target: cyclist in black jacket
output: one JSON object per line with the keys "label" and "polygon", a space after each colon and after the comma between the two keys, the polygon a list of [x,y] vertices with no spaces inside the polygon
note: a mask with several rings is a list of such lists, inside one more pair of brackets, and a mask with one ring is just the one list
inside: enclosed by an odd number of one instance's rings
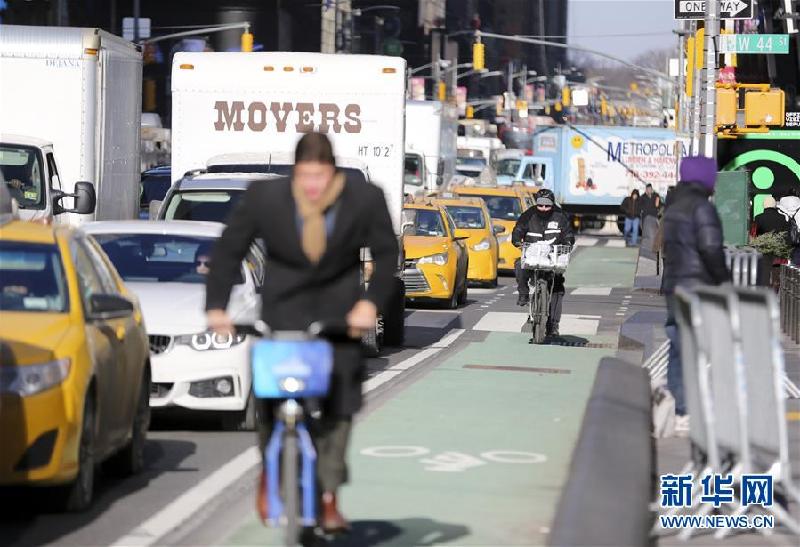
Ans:
{"label": "cyclist in black jacket", "polygon": [[[574,236],[568,216],[555,204],[555,197],[552,191],[548,189],[540,189],[536,195],[536,204],[523,213],[518,220],[512,232],[512,244],[520,248],[523,243],[548,242],[559,245],[574,245]],[[555,274],[553,297],[551,301],[547,331],[548,336],[558,336],[558,329],[561,315],[563,296],[565,292],[563,274]],[[529,304],[530,300],[528,282],[532,272],[522,268],[519,258],[515,263],[515,269],[519,295],[517,303],[521,307]]]}

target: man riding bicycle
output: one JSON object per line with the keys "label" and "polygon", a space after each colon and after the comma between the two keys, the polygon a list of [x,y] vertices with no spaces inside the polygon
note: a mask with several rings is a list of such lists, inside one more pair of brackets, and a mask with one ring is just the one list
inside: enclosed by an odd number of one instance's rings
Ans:
{"label": "man riding bicycle", "polygon": [[[311,429],[317,453],[317,476],[322,488],[322,528],[327,532],[337,532],[349,527],[337,508],[336,490],[347,481],[346,456],[353,416],[362,405],[362,383],[365,373],[358,336],[376,325],[377,312],[388,302],[395,287],[394,272],[398,254],[398,245],[382,190],[367,182],[347,179],[336,167],[331,143],[324,134],[308,133],[297,144],[292,177],[251,184],[228,219],[228,224],[213,250],[207,281],[206,309],[208,326],[217,333],[232,333],[235,324],[226,311],[232,286],[238,275],[241,262],[255,238],[263,239],[267,255],[267,265],[262,293],[262,319],[272,331],[305,330],[314,322],[346,322],[354,339],[349,343],[335,342],[329,394],[322,403],[321,416]],[[259,407],[259,439],[262,454],[271,433],[275,405],[263,402]],[[368,290],[364,292],[361,285],[361,250],[364,246],[370,249],[374,267]],[[266,476],[262,471],[258,489],[257,508],[262,520],[267,521]]]}
{"label": "man riding bicycle", "polygon": [[[574,245],[574,236],[568,216],[555,204],[555,197],[552,191],[548,189],[542,189],[537,192],[535,206],[528,209],[520,216],[512,232],[512,244],[517,247],[522,247],[523,243],[547,242],[556,245]],[[549,317],[546,331],[548,336],[558,336],[564,292],[564,275],[557,272],[554,276],[554,285],[549,310]],[[528,283],[533,271],[522,268],[519,258],[515,263],[515,270],[519,295],[517,303],[521,307],[529,304],[530,300]]]}

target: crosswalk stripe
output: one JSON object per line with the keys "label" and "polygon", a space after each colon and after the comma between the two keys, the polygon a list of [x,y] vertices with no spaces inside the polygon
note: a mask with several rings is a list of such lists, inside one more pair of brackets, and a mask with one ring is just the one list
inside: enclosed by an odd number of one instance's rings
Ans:
{"label": "crosswalk stripe", "polygon": [[610,296],[612,289],[611,287],[581,287],[572,290],[570,294],[574,296]]}

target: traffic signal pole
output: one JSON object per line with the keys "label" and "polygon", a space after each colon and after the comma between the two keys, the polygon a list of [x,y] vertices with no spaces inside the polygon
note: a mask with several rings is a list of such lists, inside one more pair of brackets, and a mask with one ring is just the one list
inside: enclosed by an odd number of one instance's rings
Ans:
{"label": "traffic signal pole", "polygon": [[720,31],[720,0],[707,0],[706,5],[704,45],[704,66],[702,74],[703,79],[702,87],[699,91],[701,117],[699,151],[701,155],[711,158],[716,157],[716,103],[717,57],[716,44]]}

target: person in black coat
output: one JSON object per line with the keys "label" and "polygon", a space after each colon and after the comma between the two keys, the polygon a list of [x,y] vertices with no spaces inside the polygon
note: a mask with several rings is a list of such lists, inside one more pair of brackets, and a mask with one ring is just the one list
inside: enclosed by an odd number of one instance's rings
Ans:
{"label": "person in black coat", "polygon": [[[533,243],[543,241],[550,241],[557,245],[574,245],[574,236],[569,218],[560,208],[555,205],[555,195],[548,189],[540,189],[536,195],[536,204],[523,213],[516,223],[512,233],[512,244],[520,248],[523,243]],[[547,336],[558,336],[563,298],[565,291],[563,274],[556,274],[546,330]],[[528,282],[533,272],[522,267],[519,258],[515,263],[515,270],[519,294],[517,304],[522,307],[529,304],[530,300]]]}
{"label": "person in black coat", "polygon": [[[348,526],[338,510],[335,491],[348,479],[345,458],[353,416],[362,406],[362,380],[366,373],[357,336],[375,326],[377,313],[389,302],[396,283],[394,275],[398,258],[398,244],[383,193],[380,188],[364,181],[349,180],[336,169],[332,146],[325,135],[310,132],[302,137],[297,146],[292,177],[251,184],[228,220],[228,225],[214,247],[207,282],[206,308],[209,327],[216,332],[227,333],[233,331],[233,322],[225,311],[234,279],[251,242],[260,237],[265,244],[267,259],[262,296],[262,318],[271,330],[303,330],[316,321],[347,323],[354,341],[334,344],[334,364],[329,395],[322,403],[321,418],[312,430],[318,454],[318,477],[322,487],[322,527],[328,531],[338,531]],[[374,268],[368,289],[363,292],[360,280],[360,249],[370,248]],[[261,407],[260,440],[263,447],[272,428],[271,406]],[[266,477],[262,474],[257,505],[262,520],[266,520]]]}
{"label": "person in black coat", "polygon": [[764,207],[764,211],[754,218],[755,232],[756,236],[771,232],[782,233],[788,233],[789,228],[789,224],[786,218],[776,208],[777,203],[771,195],[765,198],[763,203]]}
{"label": "person in black coat", "polygon": [[639,199],[640,195],[638,190],[634,189],[622,202],[620,206],[620,210],[624,217],[624,226],[623,233],[627,245],[637,246],[639,233],[642,210],[642,201]]}
{"label": "person in black coat", "polygon": [[680,344],[674,314],[674,292],[677,287],[689,287],[700,284],[718,285],[730,279],[725,260],[721,222],[715,207],[709,200],[714,191],[717,169],[714,159],[702,157],[687,157],[682,162],[680,168],[681,181],[671,194],[663,219],[663,238],[664,270],[662,282],[662,289],[666,297],[668,314],[665,331],[671,342],[670,346],[668,370],[668,387],[674,398],[678,417],[676,428],[681,429],[687,427],[687,423],[680,357]]}

